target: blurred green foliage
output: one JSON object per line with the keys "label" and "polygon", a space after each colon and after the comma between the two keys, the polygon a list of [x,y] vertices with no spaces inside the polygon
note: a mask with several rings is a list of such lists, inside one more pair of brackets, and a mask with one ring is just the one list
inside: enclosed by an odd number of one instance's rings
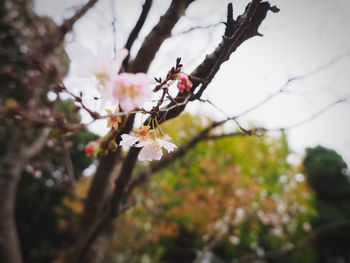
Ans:
{"label": "blurred green foliage", "polygon": [[[346,220],[350,220],[350,186],[347,165],[339,154],[333,150],[320,146],[307,149],[307,154],[304,162],[305,170],[308,176],[308,182],[315,192],[315,196],[314,205],[318,215],[313,219],[312,224],[315,228],[321,227],[332,222],[334,223]],[[349,262],[350,258],[350,224],[347,224],[320,234],[315,243],[318,253],[318,262]]]}
{"label": "blurred green foliage", "polygon": [[[303,238],[306,233],[302,226],[308,222],[314,211],[310,205],[311,197],[309,189],[305,181],[298,181],[295,176],[298,170],[287,161],[290,151],[285,133],[277,136],[249,137],[238,137],[202,142],[180,159],[153,177],[147,189],[137,191],[136,196],[138,203],[134,209],[127,214],[119,221],[120,229],[111,247],[112,254],[118,251],[118,262],[141,262],[141,257],[148,256],[151,262],[192,262],[197,253],[208,246],[218,259],[228,260],[259,251],[267,251],[280,248],[288,242],[293,242]],[[173,137],[177,145],[181,145],[203,128],[211,119],[185,114],[165,125],[163,129]],[[126,223],[129,228],[122,228]]]}

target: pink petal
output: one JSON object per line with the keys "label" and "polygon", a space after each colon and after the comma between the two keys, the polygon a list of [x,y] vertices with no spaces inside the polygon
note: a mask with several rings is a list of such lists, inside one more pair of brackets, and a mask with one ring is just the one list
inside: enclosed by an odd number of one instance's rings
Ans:
{"label": "pink petal", "polygon": [[121,109],[126,113],[128,113],[134,109],[137,105],[136,106],[130,98],[125,98],[127,99],[120,100],[119,104],[120,104]]}

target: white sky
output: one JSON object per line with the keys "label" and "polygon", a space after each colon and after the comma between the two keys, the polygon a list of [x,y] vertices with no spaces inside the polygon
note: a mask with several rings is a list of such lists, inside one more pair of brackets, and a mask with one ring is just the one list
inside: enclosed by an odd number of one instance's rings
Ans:
{"label": "white sky", "polygon": [[[255,123],[269,128],[287,126],[302,120],[339,98],[350,96],[349,82],[350,78],[350,0],[292,0],[290,1],[270,1],[282,10],[276,14],[269,12],[259,31],[265,36],[251,39],[244,43],[222,67],[203,97],[208,98],[228,114],[234,115],[255,104],[280,88],[288,78],[308,73],[337,57],[347,54],[319,73],[294,83],[287,92],[275,98],[264,106],[246,116],[241,122],[242,124]],[[288,132],[291,148],[301,155],[305,147],[311,147],[319,144],[336,149],[350,164],[350,127],[349,123],[350,103],[348,101],[332,108],[311,122]],[[163,76],[178,56],[183,57],[184,71],[190,73],[216,45],[220,40],[225,26],[221,25],[207,30],[197,30],[187,34],[177,36],[165,42],[161,48],[149,72],[150,76]],[[77,23],[74,32],[67,39],[95,49],[101,44],[113,41],[111,0],[100,0],[96,7]],[[173,32],[175,35],[193,26],[213,24],[225,20],[227,0],[198,0],[188,10],[185,16],[175,28]],[[122,47],[141,10],[142,0],[115,0],[117,43],[118,48]],[[63,17],[69,17],[82,0],[62,0],[58,1],[36,0],[36,9],[38,13],[52,16],[59,23]],[[143,38],[158,20],[159,15],[165,11],[169,1],[155,0],[150,17],[140,35],[138,43],[130,53],[135,54]],[[193,112],[203,111],[217,118],[224,118],[222,114],[209,105],[197,104],[188,108]],[[71,76],[66,81],[79,89],[92,90],[89,83],[82,83]],[[242,13],[247,1],[233,1],[235,15]],[[103,132],[103,124],[97,124],[92,127],[93,131]],[[84,92],[88,97],[94,92]]]}

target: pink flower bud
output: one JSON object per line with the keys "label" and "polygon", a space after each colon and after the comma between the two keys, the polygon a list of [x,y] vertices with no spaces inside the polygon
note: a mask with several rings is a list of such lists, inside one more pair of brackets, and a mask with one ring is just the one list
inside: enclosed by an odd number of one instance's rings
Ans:
{"label": "pink flower bud", "polygon": [[189,91],[192,87],[193,85],[191,81],[189,79],[186,83],[186,90]]}
{"label": "pink flower bud", "polygon": [[179,76],[179,80],[184,83],[186,83],[189,79],[187,74],[181,73]]}
{"label": "pink flower bud", "polygon": [[86,145],[85,149],[85,153],[89,156],[94,157],[98,154],[99,150],[99,143],[94,141]]}
{"label": "pink flower bud", "polygon": [[184,84],[179,82],[177,85],[178,88],[180,92],[184,91],[185,89],[185,85]]}
{"label": "pink flower bud", "polygon": [[193,85],[191,81],[189,79],[188,75],[184,73],[180,73],[179,78],[178,76],[178,81],[177,86],[180,92],[186,91],[190,91]]}
{"label": "pink flower bud", "polygon": [[86,145],[85,150],[86,154],[90,156],[93,156],[94,152],[94,147],[91,145]]}

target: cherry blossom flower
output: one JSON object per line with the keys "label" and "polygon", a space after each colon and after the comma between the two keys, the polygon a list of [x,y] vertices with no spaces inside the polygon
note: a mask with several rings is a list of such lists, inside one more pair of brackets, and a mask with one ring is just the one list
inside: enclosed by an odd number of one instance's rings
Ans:
{"label": "cherry blossom flower", "polygon": [[178,81],[177,86],[180,92],[186,91],[190,91],[190,88],[191,90],[193,84],[192,83],[189,79],[188,75],[183,73],[180,73],[178,79]]}
{"label": "cherry blossom flower", "polygon": [[75,71],[76,75],[80,78],[89,78],[94,77],[97,81],[98,85],[97,87],[101,95],[103,100],[107,100],[111,98],[112,88],[123,61],[128,54],[128,52],[125,48],[117,52],[115,59],[113,59],[113,49],[111,45],[107,45],[103,46],[99,49],[97,53],[92,52],[91,50],[83,46],[76,44],[72,44],[67,47],[67,52],[70,58],[75,64]]}
{"label": "cherry blossom flower", "polygon": [[108,113],[107,128],[110,128],[117,129],[122,120],[120,114],[119,116],[119,111],[118,106],[113,113],[110,109],[106,109],[107,115]]}
{"label": "cherry blossom flower", "polygon": [[143,126],[139,129],[135,129],[135,136],[130,135],[126,134],[121,135],[122,141],[121,139],[120,145],[126,147],[138,147],[142,148],[139,154],[138,159],[141,161],[145,161],[160,160],[163,154],[162,148],[165,148],[168,153],[172,152],[176,147],[176,145],[170,142],[171,138],[166,135],[161,138],[157,138],[153,139],[151,136],[152,130],[150,130],[150,126]]}
{"label": "cherry blossom flower", "polygon": [[145,161],[160,160],[163,154],[162,147],[166,149],[168,153],[172,152],[176,147],[176,145],[170,142],[169,143],[170,137],[166,136],[162,138],[164,139],[155,138],[155,140],[149,140],[143,141],[137,144],[136,147],[143,147],[140,152],[137,158],[141,161]]}
{"label": "cherry blossom flower", "polygon": [[154,131],[150,130],[150,126],[146,125],[146,126],[144,125],[140,128],[138,128],[134,129],[135,132],[138,138],[140,138],[140,140],[145,141],[149,139],[151,134]]}
{"label": "cherry blossom flower", "polygon": [[122,140],[120,142],[120,146],[127,147],[131,147],[135,145],[139,142],[140,138],[138,138],[138,137],[127,134],[122,134],[121,136]]}
{"label": "cherry blossom flower", "polygon": [[114,100],[118,101],[120,106],[124,112],[128,113],[135,108],[142,106],[144,100],[151,97],[152,91],[148,84],[148,76],[144,73],[138,73],[134,74],[130,73],[121,73],[116,77],[115,84],[112,94]]}
{"label": "cherry blossom flower", "polygon": [[134,130],[136,136],[128,135],[130,134],[125,134],[121,135],[122,141],[121,139],[120,145],[125,147],[129,147],[136,146],[138,142],[139,143],[143,141],[147,141],[150,140],[150,134],[153,132],[150,130],[150,126],[142,126],[141,128],[137,129]]}

